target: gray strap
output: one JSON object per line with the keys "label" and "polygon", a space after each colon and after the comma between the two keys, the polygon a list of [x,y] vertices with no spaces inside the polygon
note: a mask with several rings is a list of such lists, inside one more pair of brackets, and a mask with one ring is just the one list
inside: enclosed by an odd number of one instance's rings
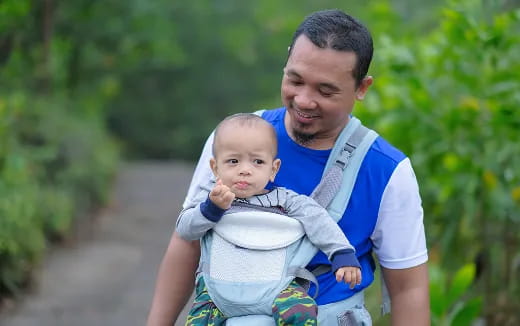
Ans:
{"label": "gray strap", "polygon": [[329,265],[328,265],[323,264],[319,265],[315,268],[312,270],[312,274],[317,277],[330,271],[331,270],[331,266]]}
{"label": "gray strap", "polygon": [[355,150],[359,145],[369,131],[369,129],[360,124],[346,142],[343,148],[335,161],[329,169],[325,173],[317,187],[314,190],[310,196],[318,202],[322,206],[326,208],[330,203],[340,188],[343,177],[343,170],[348,166],[350,159],[353,155]]}
{"label": "gray strap", "polygon": [[383,316],[390,313],[391,311],[391,302],[387,287],[385,282],[384,279],[382,271],[380,272],[381,282],[381,292],[382,296],[381,311],[381,316]]}
{"label": "gray strap", "polygon": [[318,282],[314,274],[305,268],[299,267],[293,267],[288,269],[288,275],[294,276],[295,278],[299,278],[305,280],[309,282],[309,286],[304,286],[305,290],[308,291],[310,284],[310,283],[314,283],[316,290],[314,295],[313,298],[316,298],[319,292],[319,287]]}
{"label": "gray strap", "polygon": [[[318,202],[322,207],[327,207],[333,199],[340,188],[343,178],[343,171],[347,168],[351,158],[354,154],[355,149],[357,148],[369,131],[369,129],[362,125],[359,125],[346,142],[343,148],[335,161],[325,173],[320,182],[310,196]],[[316,276],[329,272],[331,269],[331,265],[320,265],[311,271]]]}

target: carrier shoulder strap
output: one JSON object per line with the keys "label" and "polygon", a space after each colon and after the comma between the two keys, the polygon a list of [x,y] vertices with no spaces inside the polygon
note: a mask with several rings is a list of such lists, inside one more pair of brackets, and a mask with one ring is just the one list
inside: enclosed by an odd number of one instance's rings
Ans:
{"label": "carrier shoulder strap", "polygon": [[[340,191],[347,167],[351,170],[356,169],[353,174],[356,175],[359,169],[359,165],[350,164],[355,152],[370,131],[369,129],[359,123],[355,127],[352,133],[339,151],[335,156],[331,155],[329,159],[330,163],[323,174],[320,182],[310,196],[318,202],[323,207],[328,208],[333,200]],[[369,148],[371,146],[365,146],[366,148],[359,149],[362,151]],[[344,199],[350,197],[351,189],[350,192]],[[365,152],[358,154],[364,157]],[[371,144],[373,142],[367,141],[367,145]],[[358,162],[361,163],[362,159]]]}
{"label": "carrier shoulder strap", "polygon": [[[362,125],[360,120],[352,116],[348,124],[342,131],[337,139],[329,157],[320,182],[311,195],[319,204],[326,208],[333,219],[337,222],[341,219],[347,207],[360,168],[366,154],[375,140],[379,135],[374,131]],[[390,300],[384,279],[381,274],[382,301],[381,310],[382,315],[386,314],[390,312]],[[322,265],[312,272],[316,276],[329,271],[330,267],[324,269]],[[261,117],[266,110],[258,110],[254,113]]]}
{"label": "carrier shoulder strap", "polygon": [[[376,132],[363,126],[359,120],[352,116],[351,120],[338,139],[329,158],[324,174],[320,182],[311,195],[318,203],[327,208],[332,218],[337,221],[342,217],[346,209],[362,162],[371,145],[379,135]],[[386,284],[381,272],[381,293],[382,297],[381,310],[381,316],[390,313],[391,307],[391,303]],[[316,275],[319,275],[330,270],[330,266],[320,265],[312,272]],[[350,124],[354,124],[354,131],[349,132]],[[343,147],[339,146],[344,143]]]}
{"label": "carrier shoulder strap", "polygon": [[[322,206],[328,209],[333,207],[336,212],[332,217],[337,222],[342,216],[348,202],[360,167],[366,154],[373,142],[379,136],[376,132],[362,125],[359,119],[355,117],[351,117],[349,123],[342,131],[337,139],[329,157],[323,174],[320,182],[310,196],[314,199]],[[257,110],[254,114],[261,116],[267,110]]]}

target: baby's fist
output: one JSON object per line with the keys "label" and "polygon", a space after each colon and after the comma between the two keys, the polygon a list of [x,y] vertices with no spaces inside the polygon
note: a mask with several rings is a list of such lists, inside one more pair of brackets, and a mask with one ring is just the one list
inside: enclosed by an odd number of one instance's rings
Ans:
{"label": "baby's fist", "polygon": [[350,288],[353,289],[357,284],[358,286],[361,282],[361,271],[360,269],[356,267],[346,266],[347,267],[342,267],[337,270],[335,274],[337,282],[339,282],[343,281],[346,283],[350,283]]}
{"label": "baby's fist", "polygon": [[221,209],[229,209],[235,197],[235,193],[231,192],[230,188],[223,184],[221,180],[219,179],[214,187],[211,191],[209,195],[210,200]]}

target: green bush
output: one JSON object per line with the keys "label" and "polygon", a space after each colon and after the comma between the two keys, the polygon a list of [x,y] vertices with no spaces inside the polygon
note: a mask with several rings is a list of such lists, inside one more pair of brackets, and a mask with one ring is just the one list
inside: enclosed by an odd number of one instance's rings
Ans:
{"label": "green bush", "polygon": [[38,261],[45,246],[45,238],[42,226],[42,221],[37,212],[38,192],[38,186],[30,177],[29,166],[24,158],[12,152],[8,157],[3,159],[2,169],[0,171],[0,294],[7,292],[15,294],[19,286],[27,282],[32,266]]}
{"label": "green bush", "polygon": [[460,263],[475,260],[478,264],[476,281],[480,292],[485,293],[483,316],[487,318],[489,324],[517,325],[520,321],[510,312],[520,307],[519,269],[515,262],[520,244],[520,151],[519,142],[520,112],[517,107],[520,102],[520,34],[512,31],[520,31],[520,9],[507,10],[484,1],[452,1],[441,13],[438,27],[420,38],[410,33],[401,37],[382,34],[376,37],[377,50],[373,73],[376,77],[373,89],[363,104],[356,112],[384,136],[410,155],[421,186],[427,234],[432,260],[440,264],[448,275],[455,273]]}
{"label": "green bush", "polygon": [[437,264],[430,264],[430,287],[432,323],[432,325],[447,326],[451,325],[458,326],[471,326],[473,321],[481,314],[483,300],[482,296],[468,297],[476,275],[476,268],[474,264],[468,264],[457,270],[452,280],[447,280],[446,275]]}
{"label": "green bush", "polygon": [[102,117],[95,117],[69,109],[74,103],[61,98],[43,97],[21,92],[14,92],[10,94],[0,94],[0,133],[2,141],[0,154],[0,294],[14,294],[30,280],[32,268],[40,261],[48,242],[66,237],[75,218],[106,202],[118,156],[117,148],[104,129]]}

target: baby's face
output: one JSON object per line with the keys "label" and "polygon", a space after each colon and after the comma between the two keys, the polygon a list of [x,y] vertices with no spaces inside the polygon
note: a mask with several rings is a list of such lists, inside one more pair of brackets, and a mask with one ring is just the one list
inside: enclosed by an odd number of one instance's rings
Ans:
{"label": "baby's face", "polygon": [[211,166],[215,176],[235,194],[237,198],[245,198],[265,192],[265,187],[270,180],[273,180],[279,168],[280,160],[274,158],[275,150],[273,141],[266,127],[262,125],[240,125],[236,123],[232,123],[222,127],[219,131],[219,134],[215,144],[215,158],[211,160]]}

